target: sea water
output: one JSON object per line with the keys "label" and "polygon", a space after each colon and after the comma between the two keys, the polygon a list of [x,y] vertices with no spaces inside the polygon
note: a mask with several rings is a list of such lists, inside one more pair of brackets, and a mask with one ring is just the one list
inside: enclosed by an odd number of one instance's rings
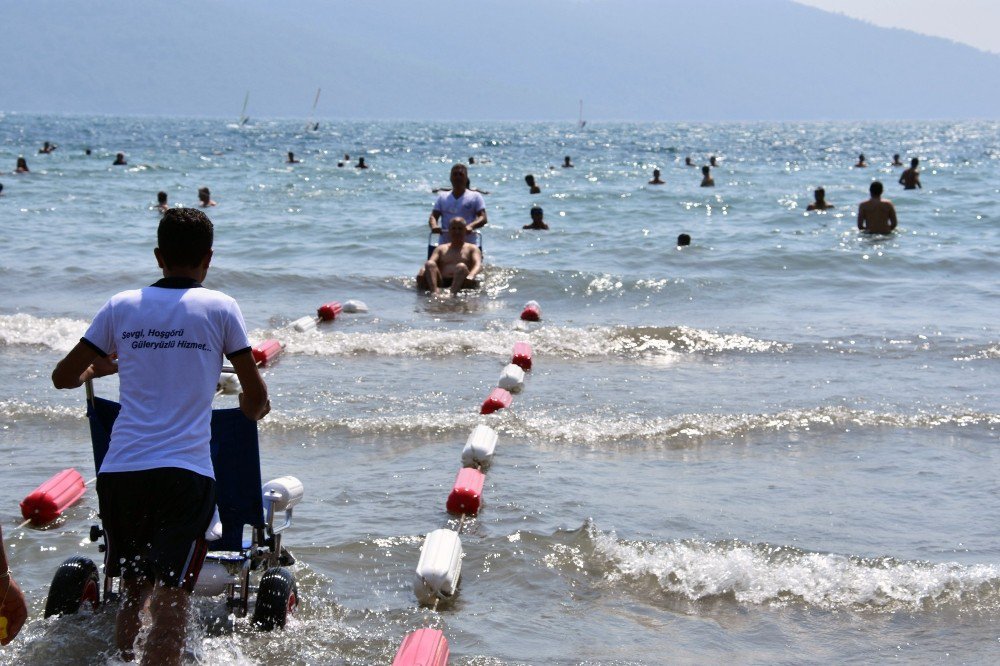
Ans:
{"label": "sea water", "polygon": [[[0,652],[4,663],[103,663],[114,660],[111,612],[42,620],[50,578],[62,560],[78,553],[101,559],[87,535],[98,507],[93,489],[49,530],[16,530],[20,498],[68,465],[94,475],[82,391],[55,391],[48,375],[111,293],[155,282],[156,191],[167,191],[171,205],[194,205],[198,187],[211,187],[216,250],[206,285],[229,293],[240,302],[253,340],[278,337],[285,356],[265,373],[274,410],[260,423],[263,477],[295,474],[307,490],[284,542],[294,554],[301,604],[286,630],[262,636],[239,621],[227,632],[205,629],[220,600],[197,599],[187,649],[207,664],[387,664],[406,633],[424,626],[443,628],[458,664],[630,664],[743,662],[996,662],[1000,637],[1000,372],[1000,126],[996,122],[645,124],[324,122],[313,132],[296,120],[257,121],[243,128],[223,119],[63,117],[8,114],[0,120],[0,313],[2,512],[11,565],[31,605],[31,618],[13,647]],[[452,164],[470,159],[471,184],[487,192],[484,287],[455,297],[431,298],[415,290],[413,276],[426,257],[428,214]],[[443,510],[466,437],[479,421],[500,431],[496,462],[487,472],[483,511],[463,529],[463,577],[456,601],[434,612],[418,607],[411,588],[423,534],[456,522]],[[489,418],[477,413],[519,339],[532,343],[536,363],[512,408]],[[874,178],[882,181],[900,216],[896,234],[874,237],[856,232],[856,212]],[[286,326],[326,301],[355,298],[371,309],[300,334]],[[921,158],[922,190],[902,191],[891,154]],[[523,231],[531,206],[542,206],[551,231]],[[524,325],[517,316],[528,299],[541,303],[543,322]],[[820,185],[835,208],[819,213],[804,210]],[[698,168],[713,154],[715,188],[700,188]],[[97,381],[97,394],[117,398],[114,377]],[[32,173],[12,175],[18,155],[25,155]],[[531,196],[522,179],[533,173],[543,192]],[[60,146],[53,154],[36,154],[46,139]],[[690,247],[675,247],[680,232],[692,236]],[[667,184],[647,185],[656,167]],[[870,167],[851,167],[864,152]],[[129,165],[111,166],[120,150]]]}

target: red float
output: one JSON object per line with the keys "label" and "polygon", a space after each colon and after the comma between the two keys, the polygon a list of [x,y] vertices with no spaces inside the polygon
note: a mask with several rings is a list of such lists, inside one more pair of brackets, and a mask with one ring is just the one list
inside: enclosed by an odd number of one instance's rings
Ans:
{"label": "red float", "polygon": [[525,305],[520,317],[523,321],[531,321],[536,322],[541,320],[541,313],[539,304],[535,301],[529,301]]}
{"label": "red float", "polygon": [[81,475],[73,468],[69,468],[57,474],[42,484],[26,497],[20,504],[22,515],[25,520],[29,520],[33,526],[38,527],[46,525],[59,517],[64,510],[80,499],[86,491],[85,483]]}
{"label": "red float", "polygon": [[446,666],[449,658],[449,648],[447,640],[441,630],[426,628],[412,632],[405,637],[392,662],[392,666]]}
{"label": "red float", "polygon": [[317,310],[317,316],[324,321],[331,321],[335,319],[335,317],[341,313],[343,309],[341,303],[336,301],[333,301],[320,306]]}
{"label": "red float", "polygon": [[494,388],[484,402],[481,408],[481,414],[490,414],[498,410],[509,407],[512,402],[512,396],[507,390],[500,388]]}
{"label": "red float", "polygon": [[475,515],[481,508],[481,498],[485,480],[485,475],[480,471],[471,467],[461,469],[457,476],[453,487],[446,502],[446,508],[449,513]]}
{"label": "red float", "polygon": [[255,361],[258,365],[266,366],[279,356],[283,350],[281,343],[275,339],[269,339],[260,343],[252,348],[252,354]]}
{"label": "red float", "polygon": [[532,349],[530,343],[521,341],[514,344],[511,362],[526,371],[530,371],[532,366]]}

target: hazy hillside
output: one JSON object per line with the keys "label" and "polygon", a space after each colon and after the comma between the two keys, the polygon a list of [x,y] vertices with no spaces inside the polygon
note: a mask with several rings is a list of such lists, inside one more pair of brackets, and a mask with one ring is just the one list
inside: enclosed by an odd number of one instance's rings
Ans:
{"label": "hazy hillside", "polygon": [[349,0],[174,0],[170,3],[147,0],[37,0],[5,4],[0,36],[9,60],[0,92],[0,110],[36,112],[237,116],[246,90],[251,91],[250,114],[257,116],[307,116],[317,86],[323,88],[318,117],[364,118],[573,119],[583,97],[589,119],[672,119],[949,118],[996,117],[1000,102],[1000,57],[944,40],[874,26],[783,0],[490,0],[419,3],[390,0],[363,3]]}

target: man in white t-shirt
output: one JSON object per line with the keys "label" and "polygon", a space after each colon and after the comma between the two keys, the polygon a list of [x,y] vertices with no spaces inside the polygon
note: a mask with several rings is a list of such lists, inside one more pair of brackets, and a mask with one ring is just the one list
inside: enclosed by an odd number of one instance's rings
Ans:
{"label": "man in white t-shirt", "polygon": [[432,233],[440,234],[438,245],[450,242],[448,234],[442,232],[442,219],[447,223],[456,217],[465,219],[468,233],[467,242],[474,242],[476,231],[488,223],[483,196],[480,193],[469,189],[469,178],[466,166],[462,164],[455,164],[450,171],[451,192],[441,192],[436,201],[428,221]]}
{"label": "man in white t-shirt", "polygon": [[153,250],[164,278],[149,287],[117,293],[99,311],[82,339],[57,365],[51,377],[56,388],[76,388],[91,378],[119,373],[121,410],[113,427],[108,451],[98,471],[97,491],[107,547],[105,563],[107,574],[122,577],[124,594],[116,622],[116,642],[124,661],[134,660],[133,645],[141,626],[140,612],[149,600],[152,623],[145,645],[143,663],[180,664],[186,626],[189,600],[207,549],[203,538],[215,506],[214,475],[210,452],[212,403],[224,356],[229,359],[243,387],[239,408],[253,421],[264,417],[270,409],[266,387],[253,360],[242,314],[234,298],[202,287],[212,257],[213,225],[206,215],[197,209],[173,208],[165,212],[158,227],[158,247]]}

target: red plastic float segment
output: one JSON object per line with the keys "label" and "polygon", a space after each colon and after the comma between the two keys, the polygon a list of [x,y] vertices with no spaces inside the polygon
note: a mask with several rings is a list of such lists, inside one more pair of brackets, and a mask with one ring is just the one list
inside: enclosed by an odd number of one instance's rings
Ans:
{"label": "red plastic float segment", "polygon": [[275,339],[268,339],[253,347],[251,351],[254,359],[256,363],[262,366],[266,366],[281,354],[283,350],[281,343]]}
{"label": "red plastic float segment", "polygon": [[526,321],[531,321],[536,322],[541,320],[541,314],[540,307],[536,301],[529,301],[525,306],[520,316],[520,319]]}
{"label": "red plastic float segment", "polygon": [[447,640],[441,630],[426,628],[409,633],[404,639],[392,662],[392,666],[446,666],[449,658],[449,648]]}
{"label": "red plastic float segment", "polygon": [[331,321],[335,319],[335,317],[341,313],[343,309],[341,302],[334,301],[321,305],[317,310],[317,316],[324,321]]}
{"label": "red plastic float segment", "polygon": [[532,349],[530,343],[521,341],[514,344],[511,362],[526,371],[530,371],[532,366]]}
{"label": "red plastic float segment", "polygon": [[457,476],[453,487],[446,502],[446,508],[449,513],[474,515],[479,512],[481,505],[481,498],[485,480],[485,475],[480,471],[472,467],[460,470]]}
{"label": "red plastic float segment", "polygon": [[63,511],[80,499],[86,491],[85,483],[81,475],[73,468],[69,468],[57,474],[42,484],[26,497],[20,504],[22,515],[25,520],[30,520],[35,527],[46,525],[59,517]]}
{"label": "red plastic float segment", "polygon": [[512,396],[507,390],[500,388],[494,388],[484,402],[481,408],[481,414],[490,414],[498,410],[509,407],[512,402]]}

